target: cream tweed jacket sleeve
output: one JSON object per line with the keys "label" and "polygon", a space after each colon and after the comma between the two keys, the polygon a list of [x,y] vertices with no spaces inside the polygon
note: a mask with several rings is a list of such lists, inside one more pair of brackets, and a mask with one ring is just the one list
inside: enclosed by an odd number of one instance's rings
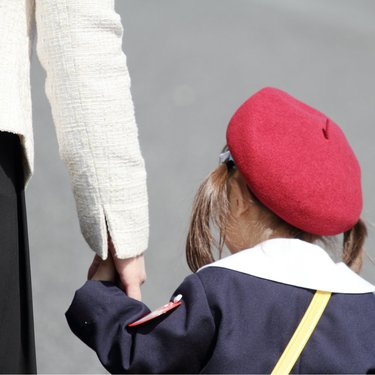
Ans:
{"label": "cream tweed jacket sleeve", "polygon": [[81,231],[89,246],[105,260],[107,256],[107,227],[113,241],[118,258],[128,258],[142,253],[148,247],[148,204],[145,167],[139,144],[126,57],[122,50],[123,29],[120,16],[114,10],[114,0],[0,0],[0,35],[2,61],[0,67],[2,86],[0,90],[0,130],[19,134],[24,152],[25,186],[33,173],[33,141],[31,121],[30,66],[31,47],[35,28],[37,33],[37,55],[46,72],[45,90],[50,104],[59,146],[59,153],[68,170],[75,199]]}

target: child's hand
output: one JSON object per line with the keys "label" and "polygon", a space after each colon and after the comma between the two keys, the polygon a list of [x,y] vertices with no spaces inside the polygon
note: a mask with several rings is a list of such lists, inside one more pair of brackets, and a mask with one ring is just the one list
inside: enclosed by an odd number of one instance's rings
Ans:
{"label": "child's hand", "polygon": [[94,280],[109,281],[115,282],[115,278],[116,272],[111,253],[109,252],[106,260],[104,261],[97,255],[95,256],[92,264],[90,267],[88,274],[88,279]]}

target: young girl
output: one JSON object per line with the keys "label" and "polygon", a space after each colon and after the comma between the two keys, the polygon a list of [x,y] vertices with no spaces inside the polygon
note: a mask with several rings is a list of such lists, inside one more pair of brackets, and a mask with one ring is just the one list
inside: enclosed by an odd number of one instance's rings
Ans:
{"label": "young girl", "polygon": [[[152,313],[143,303],[127,297],[117,283],[111,258],[102,262],[94,276],[77,291],[66,315],[71,330],[96,352],[103,366],[112,373],[271,373],[363,373],[375,372],[375,287],[352,271],[360,269],[366,228],[360,217],[362,201],[360,168],[356,158],[339,127],[323,114],[278,89],[264,88],[249,98],[234,114],[227,129],[227,147],[220,156],[221,163],[203,182],[196,195],[186,247],[188,264],[194,273],[187,277],[174,293],[169,304]],[[342,262],[335,263],[320,245],[328,245],[332,236],[343,233]],[[214,262],[212,247],[217,246],[220,254],[225,244],[233,255]],[[212,230],[218,228],[219,238],[215,240]]]}

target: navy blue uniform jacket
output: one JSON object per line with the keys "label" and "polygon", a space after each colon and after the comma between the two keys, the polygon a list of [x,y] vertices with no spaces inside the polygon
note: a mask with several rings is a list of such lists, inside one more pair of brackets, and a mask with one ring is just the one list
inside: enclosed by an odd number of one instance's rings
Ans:
{"label": "navy blue uniform jacket", "polygon": [[374,287],[358,276],[341,263],[335,264],[320,247],[297,240],[274,239],[226,258],[200,270],[186,278],[173,295],[182,294],[182,304],[173,310],[136,327],[127,326],[151,311],[145,305],[128,297],[114,283],[106,281],[87,281],[75,294],[73,301],[65,315],[72,332],[94,350],[105,368],[112,373],[270,373],[297,327],[311,300],[316,289],[332,291],[332,296],[321,319],[293,369],[292,373],[375,373],[375,304]]}

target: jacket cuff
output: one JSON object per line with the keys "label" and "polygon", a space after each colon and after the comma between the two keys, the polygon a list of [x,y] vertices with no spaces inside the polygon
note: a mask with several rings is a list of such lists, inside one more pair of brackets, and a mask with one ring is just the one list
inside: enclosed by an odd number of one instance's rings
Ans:
{"label": "jacket cuff", "polygon": [[149,230],[148,209],[147,200],[146,203],[136,208],[129,209],[129,207],[105,204],[103,208],[108,231],[111,237],[116,253],[117,258],[124,259],[134,257],[143,253],[148,247]]}
{"label": "jacket cuff", "polygon": [[81,233],[92,250],[98,254],[103,260],[107,259],[108,253],[108,238],[107,231],[109,232],[118,258],[122,259],[131,258],[141,254],[147,249],[148,245],[149,231],[148,204],[147,200],[137,207],[129,207],[126,203],[113,205],[109,204],[82,204],[81,200],[77,205]]}
{"label": "jacket cuff", "polygon": [[107,281],[87,280],[84,285],[75,292],[72,302],[65,314],[68,323],[72,332],[90,347],[94,348],[97,343],[95,342],[98,330],[102,329],[103,322],[111,316],[115,321],[122,318],[125,326],[133,321],[146,314],[150,311],[142,302],[129,298],[113,281]]}

